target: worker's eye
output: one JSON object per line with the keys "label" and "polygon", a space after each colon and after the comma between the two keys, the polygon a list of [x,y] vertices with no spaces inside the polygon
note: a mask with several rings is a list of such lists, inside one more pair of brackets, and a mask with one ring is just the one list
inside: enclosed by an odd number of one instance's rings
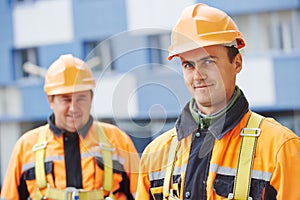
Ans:
{"label": "worker's eye", "polygon": [[77,102],[82,102],[86,101],[86,98],[84,97],[79,97],[77,100]]}
{"label": "worker's eye", "polygon": [[73,100],[69,97],[62,97],[61,96],[60,101],[65,102],[69,102]]}
{"label": "worker's eye", "polygon": [[190,69],[194,68],[194,65],[192,63],[188,62],[184,61],[186,62],[182,62],[182,67],[185,69]]}
{"label": "worker's eye", "polygon": [[215,64],[215,60],[211,59],[207,59],[203,61],[203,64],[206,65],[210,65]]}

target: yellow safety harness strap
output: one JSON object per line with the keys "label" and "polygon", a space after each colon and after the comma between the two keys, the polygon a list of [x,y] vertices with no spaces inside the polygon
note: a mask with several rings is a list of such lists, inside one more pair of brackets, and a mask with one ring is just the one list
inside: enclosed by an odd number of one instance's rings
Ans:
{"label": "yellow safety harness strap", "polygon": [[[47,144],[46,139],[47,132],[49,128],[49,125],[46,125],[43,131],[39,135],[38,140],[38,144],[34,145],[33,149],[36,153],[35,175],[38,187],[34,199],[39,200],[46,198],[60,200],[71,200],[77,197],[81,200],[88,200],[93,199],[104,200],[104,191],[102,190],[87,191],[83,191],[79,189],[73,188],[66,188],[65,190],[61,190],[54,188],[52,188],[47,185],[46,178],[45,170],[44,161],[45,148]],[[112,191],[113,175],[113,168],[112,153],[113,149],[108,141],[104,130],[99,123],[96,122],[95,124],[97,136],[100,143],[100,147],[102,154],[104,165],[104,178],[103,189],[106,191],[110,192],[109,198],[114,200],[116,199]],[[44,188],[47,187],[45,195],[42,194],[40,190]]]}
{"label": "yellow safety harness strap", "polygon": [[47,186],[45,170],[44,159],[45,149],[47,145],[46,137],[49,126],[47,123],[44,128],[39,134],[38,139],[38,143],[35,145],[34,145],[32,149],[35,153],[35,173],[37,185],[37,195],[42,197],[42,194],[40,193],[40,189],[44,188]]}
{"label": "yellow safety harness strap", "polygon": [[252,165],[255,151],[256,147],[256,143],[257,139],[260,134],[261,129],[259,128],[263,117],[257,113],[251,112],[246,128],[242,129],[241,133],[242,139],[238,161],[238,165],[235,180],[233,193],[229,193],[228,199],[248,200],[252,199],[249,195],[251,183],[252,171]]}
{"label": "yellow safety harness strap", "polygon": [[110,192],[110,197],[114,199],[116,199],[115,198],[112,191],[113,181],[113,164],[112,153],[113,149],[110,144],[105,133],[105,131],[101,125],[99,124],[101,123],[94,123],[96,128],[97,135],[100,142],[100,148],[103,159],[104,170],[104,174],[103,189]]}
{"label": "yellow safety harness strap", "polygon": [[174,198],[172,192],[172,186],[173,182],[172,177],[173,172],[176,158],[176,152],[178,144],[177,134],[176,133],[175,129],[172,129],[174,130],[170,130],[173,132],[171,136],[172,136],[172,139],[168,156],[168,158],[166,172],[164,180],[163,189],[163,199],[168,199],[171,195],[173,199]]}
{"label": "yellow safety harness strap", "polygon": [[102,190],[94,190],[96,191],[80,192],[79,195],[79,199],[82,200],[99,199],[101,196],[104,200],[104,191]]}
{"label": "yellow safety harness strap", "polygon": [[80,200],[91,200],[89,199],[98,200],[104,200],[104,192],[103,190],[85,191],[81,191],[77,189],[73,188],[66,188],[66,190],[60,190],[53,188],[48,188],[46,193],[45,197],[52,199],[61,200],[70,200],[77,199],[74,197],[76,197]]}

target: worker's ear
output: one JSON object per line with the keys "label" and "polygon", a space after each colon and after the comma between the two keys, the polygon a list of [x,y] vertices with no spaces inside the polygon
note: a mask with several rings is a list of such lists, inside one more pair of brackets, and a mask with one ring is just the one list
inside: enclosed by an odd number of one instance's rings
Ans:
{"label": "worker's ear", "polygon": [[237,74],[238,73],[242,70],[242,57],[240,53],[238,53],[235,57],[233,62],[235,66],[235,70]]}

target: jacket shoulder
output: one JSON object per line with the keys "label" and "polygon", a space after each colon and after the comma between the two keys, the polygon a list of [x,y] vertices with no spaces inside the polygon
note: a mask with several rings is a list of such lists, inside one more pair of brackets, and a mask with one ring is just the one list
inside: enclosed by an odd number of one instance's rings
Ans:
{"label": "jacket shoulder", "polygon": [[151,142],[148,144],[144,151],[144,152],[148,152],[157,151],[159,149],[164,149],[169,150],[169,147],[171,143],[173,136],[173,134],[175,134],[177,135],[175,128],[173,128],[163,133],[157,137]]}
{"label": "jacket shoulder", "polygon": [[298,138],[298,137],[293,131],[286,127],[281,124],[277,121],[272,118],[265,118],[261,126],[262,132],[263,133],[267,135],[267,137],[273,137],[284,140],[288,140],[294,138]]}
{"label": "jacket shoulder", "polygon": [[21,136],[18,141],[19,142],[28,142],[37,141],[38,137],[39,134],[47,128],[47,124],[46,124],[30,130],[21,135]]}
{"label": "jacket shoulder", "polygon": [[123,131],[118,127],[115,125],[103,122],[94,122],[97,123],[105,130],[105,134],[108,134],[106,135],[116,137],[119,136],[117,137],[127,138],[125,139],[129,138],[128,134]]}

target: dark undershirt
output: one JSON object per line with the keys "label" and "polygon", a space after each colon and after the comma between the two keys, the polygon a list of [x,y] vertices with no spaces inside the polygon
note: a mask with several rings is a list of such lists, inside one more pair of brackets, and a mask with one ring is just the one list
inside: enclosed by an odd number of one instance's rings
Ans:
{"label": "dark undershirt", "polygon": [[64,140],[64,150],[65,154],[64,154],[66,169],[66,183],[67,187],[74,187],[78,189],[79,189],[83,188],[82,183],[82,177],[81,162],[81,158],[79,144],[79,135],[76,133],[69,133],[67,132],[63,134]]}

